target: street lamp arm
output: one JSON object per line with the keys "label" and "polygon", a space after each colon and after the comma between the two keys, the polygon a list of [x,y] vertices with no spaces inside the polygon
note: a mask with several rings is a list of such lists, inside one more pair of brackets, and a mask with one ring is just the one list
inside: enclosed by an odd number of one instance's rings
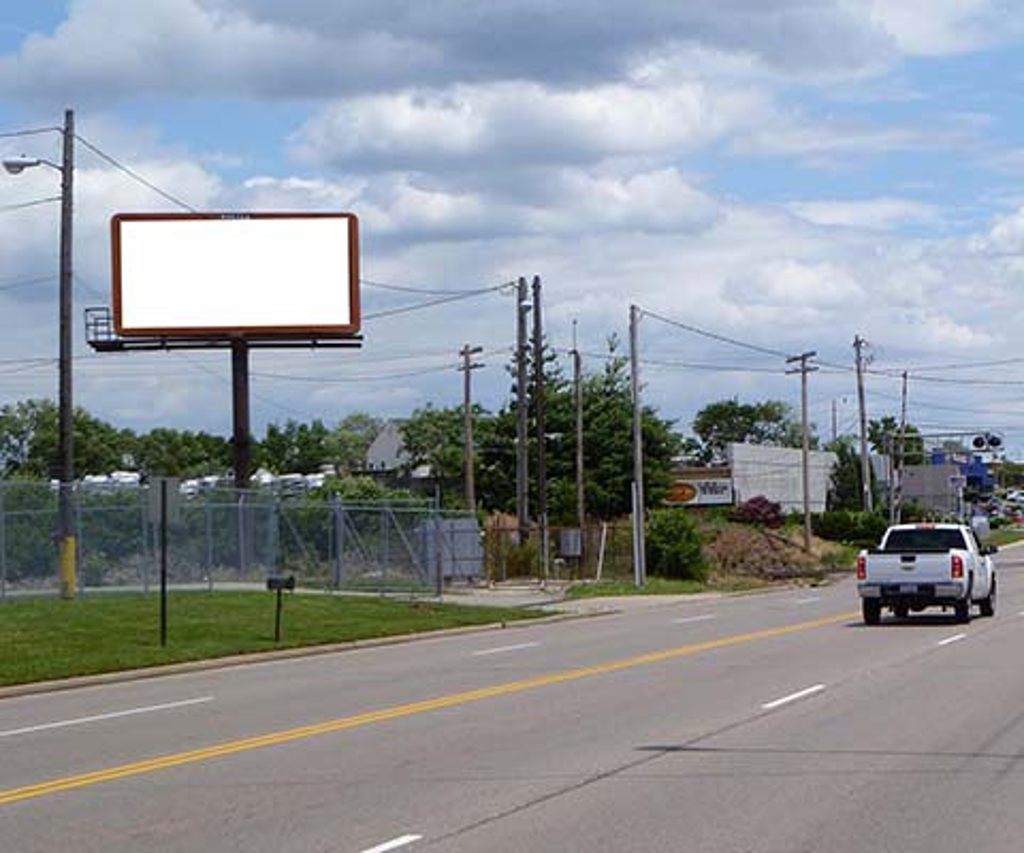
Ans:
{"label": "street lamp arm", "polygon": [[61,166],[45,158],[32,158],[24,156],[16,156],[18,157],[5,158],[2,162],[3,168],[10,174],[17,175],[27,169],[33,168],[43,165],[49,166],[59,172],[63,172]]}

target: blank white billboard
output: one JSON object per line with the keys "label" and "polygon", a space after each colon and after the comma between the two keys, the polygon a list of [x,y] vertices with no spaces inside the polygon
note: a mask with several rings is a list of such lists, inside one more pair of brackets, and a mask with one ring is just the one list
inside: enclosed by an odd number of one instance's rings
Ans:
{"label": "blank white billboard", "polygon": [[359,331],[358,266],[358,223],[355,215],[314,213],[293,214],[257,213],[249,214],[118,214],[112,219],[114,321],[119,336],[166,336],[193,337],[235,335],[274,336],[314,336],[351,335]]}

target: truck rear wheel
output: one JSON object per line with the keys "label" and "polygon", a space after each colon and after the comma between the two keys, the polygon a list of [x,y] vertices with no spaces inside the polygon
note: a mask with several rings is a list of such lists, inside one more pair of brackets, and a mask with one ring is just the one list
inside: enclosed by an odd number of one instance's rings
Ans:
{"label": "truck rear wheel", "polygon": [[980,614],[984,617],[990,617],[994,616],[995,612],[997,588],[995,579],[993,576],[991,583],[990,591],[988,596],[980,601]]}
{"label": "truck rear wheel", "polygon": [[971,618],[971,599],[967,597],[956,602],[954,606],[955,622],[964,624],[969,623]]}
{"label": "truck rear wheel", "polygon": [[862,600],[862,612],[865,625],[879,625],[881,618],[881,602],[876,599],[870,599],[866,598]]}

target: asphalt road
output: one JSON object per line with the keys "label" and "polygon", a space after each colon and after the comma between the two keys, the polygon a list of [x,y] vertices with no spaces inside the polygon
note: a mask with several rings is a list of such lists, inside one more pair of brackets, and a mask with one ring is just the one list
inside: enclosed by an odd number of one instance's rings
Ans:
{"label": "asphalt road", "polygon": [[0,850],[18,853],[151,851],[275,853],[353,851],[684,851],[800,853],[804,851],[1021,851],[1024,843],[1024,550],[998,554],[1001,599],[996,617],[959,625],[937,613],[862,627],[853,585],[661,604],[588,619],[530,626],[0,701]]}

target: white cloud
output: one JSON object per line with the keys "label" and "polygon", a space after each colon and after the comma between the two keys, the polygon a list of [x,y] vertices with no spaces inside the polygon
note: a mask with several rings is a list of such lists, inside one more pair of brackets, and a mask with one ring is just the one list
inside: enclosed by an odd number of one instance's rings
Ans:
{"label": "white cloud", "polygon": [[463,168],[482,159],[505,165],[590,162],[616,157],[677,155],[714,140],[737,126],[759,121],[768,108],[753,91],[718,89],[713,91],[705,84],[693,81],[670,86],[619,84],[564,91],[526,82],[459,86],[442,90],[414,90],[342,101],[318,112],[293,140],[297,153],[304,162],[347,168],[360,167],[392,169]]}
{"label": "white cloud", "polygon": [[901,51],[913,56],[937,56],[960,53],[993,45],[1021,34],[1021,8],[1017,0],[897,0],[871,0],[869,15],[893,36]]}
{"label": "white cloud", "polygon": [[938,225],[941,221],[941,213],[937,206],[907,199],[887,197],[857,201],[814,201],[790,203],[787,207],[796,215],[814,224],[859,228],[886,231],[906,225]]}

